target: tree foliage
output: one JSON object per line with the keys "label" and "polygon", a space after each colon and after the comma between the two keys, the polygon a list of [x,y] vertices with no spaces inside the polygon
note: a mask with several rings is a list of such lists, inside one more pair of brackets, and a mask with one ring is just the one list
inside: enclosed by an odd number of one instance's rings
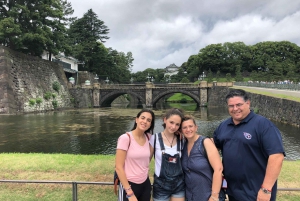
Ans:
{"label": "tree foliage", "polygon": [[40,56],[45,51],[56,54],[60,51],[64,52],[69,49],[66,43],[65,37],[66,35],[66,26],[68,23],[70,18],[66,17],[74,12],[71,7],[71,5],[64,0],[35,1],[29,0],[20,1],[14,0],[0,2],[0,43],[5,46],[17,51],[36,56]]}
{"label": "tree foliage", "polygon": [[68,31],[69,41],[69,45],[72,46],[72,55],[77,59],[85,63],[85,67],[88,69],[92,69],[94,64],[93,58],[95,53],[97,53],[98,49],[98,44],[103,43],[109,38],[107,35],[109,30],[102,20],[99,20],[97,14],[91,9],[84,14],[82,18],[77,19],[71,23],[70,27]]}
{"label": "tree foliage", "polygon": [[229,73],[235,77],[235,79],[242,80],[242,76],[249,75],[255,79],[265,81],[276,81],[288,79],[295,81],[300,81],[300,48],[295,44],[287,41],[275,42],[266,41],[268,42],[261,42],[251,46],[247,46],[243,42],[239,42],[219,44],[212,44],[200,49],[198,55],[191,55],[185,63],[185,67],[188,73],[187,76],[190,80],[197,78],[199,74],[210,69],[217,77],[220,75],[225,75]]}

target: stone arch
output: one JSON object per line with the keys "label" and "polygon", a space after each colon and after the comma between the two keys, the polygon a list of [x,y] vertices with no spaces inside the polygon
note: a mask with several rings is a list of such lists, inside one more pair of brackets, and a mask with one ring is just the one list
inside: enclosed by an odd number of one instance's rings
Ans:
{"label": "stone arch", "polygon": [[160,93],[156,95],[158,96],[153,97],[152,102],[153,107],[159,99],[160,100],[163,97],[171,93],[181,93],[189,96],[196,102],[199,107],[200,103],[200,97],[196,96],[195,94],[185,90],[177,89],[170,89],[172,90],[163,91],[165,92],[160,92]]}
{"label": "stone arch", "polygon": [[116,90],[104,95],[104,96],[100,98],[100,102],[99,104],[101,107],[104,103],[108,103],[110,104],[113,100],[119,96],[124,94],[128,94],[137,98],[144,104],[146,103],[145,98],[138,94],[132,91],[128,90]]}

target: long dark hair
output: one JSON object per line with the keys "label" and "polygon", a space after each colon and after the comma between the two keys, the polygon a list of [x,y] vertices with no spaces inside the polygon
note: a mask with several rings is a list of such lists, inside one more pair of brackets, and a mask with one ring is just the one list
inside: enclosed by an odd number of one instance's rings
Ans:
{"label": "long dark hair", "polygon": [[[149,129],[145,131],[145,133],[149,133],[153,134],[153,132],[155,124],[155,116],[152,110],[145,108],[143,109],[137,114],[136,118],[139,118],[141,114],[145,112],[150,113],[152,117],[151,124],[150,128]],[[136,120],[133,127],[131,130],[131,131],[136,129],[137,125]]]}

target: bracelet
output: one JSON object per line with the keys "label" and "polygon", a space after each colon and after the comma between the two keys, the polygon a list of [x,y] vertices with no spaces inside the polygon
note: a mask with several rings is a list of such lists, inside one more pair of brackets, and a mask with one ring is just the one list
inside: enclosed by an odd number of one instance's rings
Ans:
{"label": "bracelet", "polygon": [[126,192],[130,190],[131,190],[131,185],[128,185],[130,186],[126,189],[125,187],[124,189]]}
{"label": "bracelet", "polygon": [[271,193],[272,191],[262,186],[261,187],[261,188],[266,190]]}
{"label": "bracelet", "polygon": [[271,190],[267,189],[262,186],[260,189],[261,189],[263,193],[267,194],[271,194],[272,193]]}
{"label": "bracelet", "polygon": [[212,192],[212,194],[219,194],[219,192]]}
{"label": "bracelet", "polygon": [[127,193],[126,198],[129,198],[133,196],[135,194],[133,193],[128,195]]}

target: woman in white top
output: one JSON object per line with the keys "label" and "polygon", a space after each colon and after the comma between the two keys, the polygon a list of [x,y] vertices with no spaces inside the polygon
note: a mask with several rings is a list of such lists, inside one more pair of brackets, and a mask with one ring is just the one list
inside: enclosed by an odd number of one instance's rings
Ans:
{"label": "woman in white top", "polygon": [[163,120],[164,122],[163,124],[164,130],[161,132],[151,136],[150,143],[151,157],[154,153],[155,161],[155,170],[153,188],[153,201],[185,201],[185,186],[183,172],[182,170],[180,156],[181,158],[182,142],[180,136],[175,134],[179,129],[184,116],[182,111],[176,108],[171,108],[173,109],[168,110]]}

